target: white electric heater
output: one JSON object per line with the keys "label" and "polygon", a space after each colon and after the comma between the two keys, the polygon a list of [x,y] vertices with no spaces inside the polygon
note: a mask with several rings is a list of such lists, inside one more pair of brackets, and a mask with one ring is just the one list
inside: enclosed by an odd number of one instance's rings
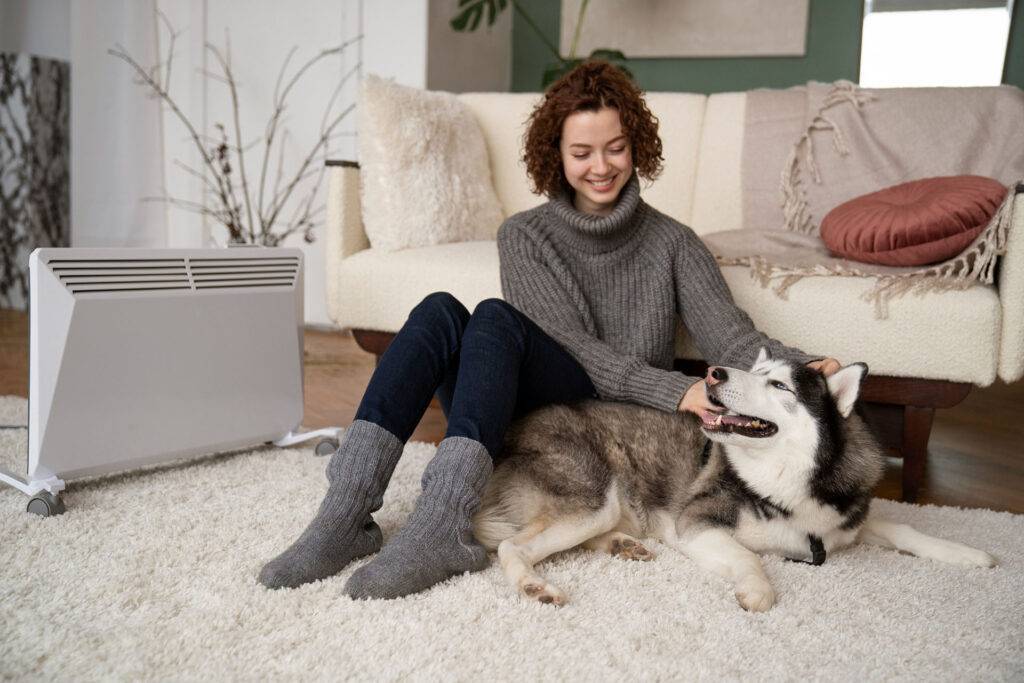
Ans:
{"label": "white electric heater", "polygon": [[200,249],[37,249],[30,255],[30,366],[27,477],[0,469],[0,479],[33,497],[28,510],[46,515],[64,511],[59,495],[68,479],[105,474],[186,457],[238,449],[271,441],[283,446],[320,435],[337,438],[336,428],[295,435],[303,414],[303,256],[301,250],[276,248]]}

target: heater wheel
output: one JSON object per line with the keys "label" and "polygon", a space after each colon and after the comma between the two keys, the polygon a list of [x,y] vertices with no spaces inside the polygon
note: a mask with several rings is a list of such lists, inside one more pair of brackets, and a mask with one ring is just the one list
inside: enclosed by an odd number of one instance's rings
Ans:
{"label": "heater wheel", "polygon": [[41,491],[29,500],[26,508],[28,512],[45,517],[59,515],[64,513],[66,509],[64,504],[59,495],[55,495],[47,491]]}
{"label": "heater wheel", "polygon": [[331,438],[325,438],[318,442],[315,448],[315,454],[318,456],[326,456],[331,455],[338,449],[339,445],[338,440]]}

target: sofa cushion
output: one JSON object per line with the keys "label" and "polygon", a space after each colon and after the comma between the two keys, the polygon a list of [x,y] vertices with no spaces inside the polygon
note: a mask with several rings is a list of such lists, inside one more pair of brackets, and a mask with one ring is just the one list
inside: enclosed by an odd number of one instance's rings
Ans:
{"label": "sofa cushion", "polygon": [[[659,120],[659,132],[663,141],[664,172],[653,184],[642,183],[643,197],[650,205],[688,225],[692,217],[700,135],[704,119],[705,95],[682,93],[646,93],[648,107]],[[494,185],[506,217],[542,203],[546,198],[532,194],[522,159],[522,144],[528,118],[539,100],[539,94],[468,93],[458,96],[473,112],[482,130],[489,154]]]}
{"label": "sofa cushion", "polygon": [[[844,362],[865,361],[873,374],[940,379],[986,385],[994,381],[1000,325],[1000,303],[994,287],[980,284],[967,290],[900,299],[891,303],[888,320],[875,320],[873,307],[860,298],[872,283],[869,278],[809,277],[793,285],[785,301],[750,278],[749,268],[733,266],[721,269],[737,303],[750,314],[759,329],[787,344],[797,346],[808,352],[832,355]],[[495,241],[439,245],[386,254],[373,249],[365,250],[341,261],[336,308],[329,312],[341,327],[395,332],[402,326],[412,308],[431,292],[448,290],[471,310],[483,299],[500,296],[499,263]],[[681,357],[700,357],[681,336],[677,348]]]}
{"label": "sofa cushion", "polygon": [[338,271],[337,295],[329,314],[342,328],[397,331],[405,321],[413,307],[428,294],[440,291],[450,292],[470,309],[484,299],[501,296],[497,242],[490,240],[446,244],[387,253],[376,249],[363,250],[341,261]]}
{"label": "sofa cushion", "polygon": [[846,201],[833,209],[821,220],[821,239],[833,254],[856,261],[891,266],[922,266],[944,261],[954,257],[968,247],[986,226],[1006,195],[1006,188],[998,181],[984,177],[968,175],[928,178],[904,183]]}
{"label": "sofa cushion", "polygon": [[452,94],[410,88],[369,74],[363,81],[359,110],[362,213],[365,232],[374,249],[392,250],[451,242],[493,238],[503,219],[502,210],[493,186],[483,136],[471,111]]}
{"label": "sofa cushion", "polygon": [[[721,270],[738,305],[749,313],[759,330],[787,344],[794,345],[810,353],[828,354],[844,363],[866,362],[870,374],[967,382],[984,386],[992,383],[996,375],[995,359],[998,355],[1001,311],[997,290],[993,286],[981,284],[967,289],[902,298],[889,303],[889,319],[876,320],[873,307],[861,298],[873,286],[873,278],[849,277],[807,277],[791,286],[784,300],[751,278],[749,267],[725,266]],[[677,356],[689,358],[700,358],[693,345],[684,337],[677,340]]]}
{"label": "sofa cushion", "polygon": [[700,235],[722,231],[744,229],[741,173],[745,117],[746,93],[715,93],[708,98],[704,125],[702,129],[696,184],[694,212],[690,227]]}
{"label": "sofa cushion", "polygon": [[505,217],[526,210],[544,202],[545,198],[531,193],[522,158],[523,154],[522,145],[525,128],[524,124],[539,99],[538,93],[466,93],[457,96],[473,113],[482,133],[487,148],[494,187]]}

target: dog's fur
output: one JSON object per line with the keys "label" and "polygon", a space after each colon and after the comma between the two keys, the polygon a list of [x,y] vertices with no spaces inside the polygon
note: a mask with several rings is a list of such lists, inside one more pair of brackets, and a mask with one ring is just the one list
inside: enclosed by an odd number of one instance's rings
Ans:
{"label": "dog's fur", "polygon": [[727,368],[709,368],[708,397],[729,415],[718,422],[715,415],[671,414],[634,405],[594,401],[547,407],[525,416],[509,429],[504,458],[495,470],[474,520],[475,535],[488,549],[496,549],[505,574],[514,587],[529,599],[562,606],[567,596],[536,573],[533,566],[553,553],[580,545],[628,559],[648,560],[654,557],[637,538],[652,537],[686,554],[700,566],[731,581],[739,604],[750,611],[768,610],[777,598],[756,553],[775,553],[796,559],[811,558],[811,535],[820,539],[827,554],[859,541],[965,566],[995,566],[993,558],[980,550],[924,535],[907,526],[867,517],[871,496],[884,467],[883,452],[854,407],[866,366],[850,365],[828,378],[805,366],[772,360],[763,349],[750,372]]}

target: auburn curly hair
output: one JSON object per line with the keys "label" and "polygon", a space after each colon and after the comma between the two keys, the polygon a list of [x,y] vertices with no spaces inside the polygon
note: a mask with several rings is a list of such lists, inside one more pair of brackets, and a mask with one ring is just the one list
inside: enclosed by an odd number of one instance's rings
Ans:
{"label": "auburn curly hair", "polygon": [[524,139],[524,162],[533,186],[533,192],[551,197],[570,187],[561,166],[560,142],[564,120],[577,111],[597,111],[605,106],[618,110],[623,131],[629,137],[632,154],[632,162],[638,175],[652,181],[662,172],[662,144],[658,134],[658,120],[647,107],[641,90],[622,70],[603,60],[587,60],[551,85],[528,119],[528,126]]}

